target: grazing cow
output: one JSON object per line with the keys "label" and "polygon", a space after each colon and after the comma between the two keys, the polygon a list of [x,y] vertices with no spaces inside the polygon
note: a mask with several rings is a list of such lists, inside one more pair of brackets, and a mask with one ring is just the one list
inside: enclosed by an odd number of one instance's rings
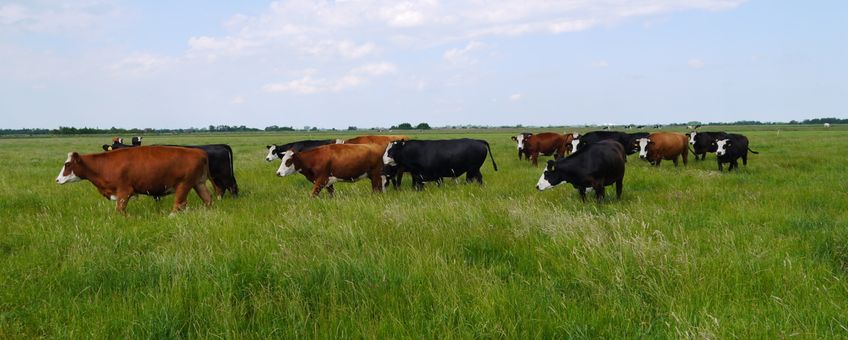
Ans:
{"label": "grazing cow", "polygon": [[[488,153],[491,158],[494,170],[498,170],[488,142],[481,140],[463,138],[465,139],[399,141],[391,143],[386,149],[382,158],[384,164],[391,167],[398,166],[411,173],[413,180],[413,187],[418,190],[423,189],[424,182],[435,181],[441,185],[442,179],[447,177],[456,178],[465,173],[467,182],[475,181],[482,185],[483,177],[480,171]],[[388,177],[391,173],[385,172]]]}
{"label": "grazing cow", "polygon": [[729,172],[738,167],[738,159],[742,157],[743,165],[747,166],[747,161],[748,151],[756,154],[760,153],[749,148],[749,142],[746,136],[739,134],[727,134],[726,138],[715,141],[718,167],[719,171],[723,171],[723,163],[730,163],[728,170]]}
{"label": "grazing cow", "polygon": [[538,158],[540,154],[547,156],[554,155],[555,158],[563,157],[568,153],[566,145],[570,143],[573,138],[573,134],[562,134],[550,132],[535,134],[526,138],[523,144],[525,153],[535,167],[538,163]]}
{"label": "grazing cow", "polygon": [[336,143],[336,140],[332,139],[325,140],[305,140],[279,145],[274,144],[266,146],[269,152],[265,160],[269,162],[275,159],[281,159],[287,150],[293,150],[296,152],[302,152],[319,146]]}
{"label": "grazing cow", "polygon": [[727,133],[723,132],[701,132],[693,131],[686,134],[689,139],[689,144],[693,146],[693,152],[696,160],[699,160],[699,154],[701,160],[705,159],[706,153],[716,151],[716,147],[715,140],[727,138]]}
{"label": "grazing cow", "polygon": [[678,166],[678,157],[682,156],[684,166],[688,164],[688,154],[689,150],[687,146],[688,139],[684,134],[665,132],[658,132],[650,135],[646,138],[642,138],[635,140],[633,146],[638,148],[640,158],[650,161],[651,165],[659,166],[663,159],[672,160],[675,166]]}
{"label": "grazing cow", "polygon": [[383,148],[375,144],[329,144],[301,152],[297,152],[291,149],[286,151],[282,158],[280,166],[276,173],[280,177],[286,176],[299,172],[313,183],[312,196],[316,197],[325,186],[330,197],[335,193],[333,184],[339,181],[347,181],[351,182],[364,178],[370,178],[373,192],[380,192],[384,191],[385,178],[382,174],[383,164],[382,160]]}
{"label": "grazing cow", "polygon": [[636,152],[631,146],[635,140],[634,135],[640,135],[644,133],[629,134],[624,132],[614,131],[595,131],[580,135],[575,134],[570,144],[566,146],[572,153],[579,150],[582,146],[604,140],[612,140],[621,144],[625,149],[626,154],[630,155]]}
{"label": "grazing cow", "polygon": [[176,195],[172,212],[182,210],[186,205],[186,199],[189,191],[193,188],[207,206],[211,205],[211,196],[205,184],[208,174],[208,158],[206,153],[201,150],[166,146],[146,146],[144,147],[126,148],[109,152],[81,155],[75,152],[69,153],[66,161],[55,181],[59,184],[71,183],[85,179],[90,181],[104,197],[117,202],[116,208],[119,213],[126,214],[126,208],[129,198],[138,194],[157,196],[162,196],[172,193]]}
{"label": "grazing cow", "polygon": [[616,187],[616,197],[620,198],[622,192],[626,158],[626,154],[622,145],[614,140],[604,140],[586,145],[579,150],[568,156],[557,160],[549,160],[547,166],[539,180],[536,186],[537,190],[542,191],[563,183],[571,183],[574,188],[578,189],[581,198],[585,203],[586,189],[591,188],[595,191],[597,201],[601,202],[605,195],[605,187],[614,183]]}
{"label": "grazing cow", "polygon": [[[167,146],[182,147],[200,149],[204,151],[208,154],[209,172],[209,178],[212,182],[218,198],[222,198],[225,192],[229,191],[232,197],[237,197],[239,191],[236,179],[234,175],[233,154],[231,147],[226,144],[212,144],[208,145],[164,145]],[[110,146],[106,145],[102,147],[107,151],[133,147],[134,146],[118,143],[117,142]]]}
{"label": "grazing cow", "polygon": [[517,143],[518,156],[519,160],[521,160],[524,153],[525,148],[524,147],[524,143],[525,139],[533,135],[533,134],[528,132],[524,132],[510,138]]}

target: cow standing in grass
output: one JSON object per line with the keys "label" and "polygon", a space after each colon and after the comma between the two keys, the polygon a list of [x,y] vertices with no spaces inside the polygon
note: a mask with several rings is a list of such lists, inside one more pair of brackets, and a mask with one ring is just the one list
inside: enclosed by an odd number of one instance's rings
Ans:
{"label": "cow standing in grass", "polygon": [[746,136],[739,134],[728,134],[726,138],[715,141],[717,161],[719,171],[723,171],[723,163],[729,163],[728,172],[738,168],[738,159],[741,158],[744,166],[747,166],[748,151],[756,154],[760,153],[749,148],[749,142]]}
{"label": "cow standing in grass", "polygon": [[682,157],[684,166],[688,164],[688,139],[684,134],[665,132],[658,132],[650,135],[646,138],[641,138],[634,141],[634,148],[638,147],[639,155],[640,159],[646,160],[655,166],[659,166],[662,160],[672,160],[675,166],[678,166],[678,159]]}
{"label": "cow standing in grass", "polygon": [[332,197],[334,193],[334,183],[341,181],[351,182],[366,178],[370,179],[373,192],[383,192],[385,185],[385,178],[382,174],[383,166],[382,157],[384,148],[374,144],[329,144],[301,152],[290,150],[286,151],[282,158],[280,166],[276,173],[279,177],[300,173],[313,183],[312,196],[317,197],[321,190],[326,188],[328,194]]}
{"label": "cow standing in grass", "polygon": [[605,196],[605,186],[616,184],[616,197],[620,198],[623,188],[623,180],[625,168],[626,154],[622,145],[614,140],[605,140],[585,145],[576,152],[566,157],[555,160],[549,160],[546,168],[536,185],[536,190],[543,191],[564,183],[569,183],[578,190],[581,198],[585,203],[586,190],[591,187],[595,192],[597,201],[601,202]]}

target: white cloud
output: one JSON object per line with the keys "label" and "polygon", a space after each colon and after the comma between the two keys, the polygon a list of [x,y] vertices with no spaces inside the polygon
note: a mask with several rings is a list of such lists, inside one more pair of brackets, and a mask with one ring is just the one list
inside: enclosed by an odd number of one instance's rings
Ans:
{"label": "white cloud", "polygon": [[691,68],[696,69],[700,69],[704,67],[705,66],[705,62],[703,60],[695,58],[688,60],[687,65]]}
{"label": "white cloud", "polygon": [[158,56],[150,54],[136,54],[127,57],[113,64],[108,67],[112,74],[118,76],[143,76],[156,73],[173,64],[175,61],[167,57]]}
{"label": "white cloud", "polygon": [[263,91],[271,93],[292,93],[304,95],[314,94],[326,92],[337,92],[367,84],[371,78],[390,75],[397,73],[397,68],[393,63],[380,63],[370,64],[352,69],[337,79],[317,78],[313,78],[314,70],[308,70],[306,75],[301,78],[281,83],[270,83],[263,86]]}
{"label": "white cloud", "polygon": [[373,76],[379,76],[393,74],[397,72],[397,67],[391,63],[384,62],[382,63],[378,63],[370,64],[350,70],[352,74],[363,74]]}
{"label": "white cloud", "polygon": [[609,65],[607,61],[603,60],[597,60],[599,61],[594,61],[591,63],[591,67],[596,68],[605,68],[609,67]]}
{"label": "white cloud", "polygon": [[473,41],[467,44],[464,48],[459,48],[451,49],[447,51],[442,55],[444,59],[452,64],[457,65],[470,65],[478,62],[470,56],[471,52],[481,49],[485,45],[479,42]]}
{"label": "white cloud", "polygon": [[511,101],[518,101],[522,99],[523,97],[523,95],[519,93],[516,93],[511,95],[507,98]]}
{"label": "white cloud", "polygon": [[27,2],[23,5],[14,3],[0,5],[0,29],[14,31],[26,31],[44,33],[72,34],[87,29],[98,29],[102,24],[119,16],[121,12],[109,0],[89,0],[85,1],[64,2],[56,6],[52,3],[34,2]]}

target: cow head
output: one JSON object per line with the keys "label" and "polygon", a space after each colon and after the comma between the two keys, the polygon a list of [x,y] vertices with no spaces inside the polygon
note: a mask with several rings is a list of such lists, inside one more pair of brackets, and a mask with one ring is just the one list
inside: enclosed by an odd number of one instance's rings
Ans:
{"label": "cow head", "polygon": [[132,136],[131,142],[133,146],[140,146],[142,143],[142,136],[134,136],[133,138]]}
{"label": "cow head", "polygon": [[78,177],[75,172],[79,167],[81,162],[79,153],[74,152],[70,152],[59,174],[56,179],[56,183],[61,184],[76,182],[80,181],[82,178]]}
{"label": "cow head", "polygon": [[696,140],[695,137],[697,133],[696,131],[693,131],[685,135],[689,137],[689,143],[690,145],[694,145],[696,144]]}
{"label": "cow head", "polygon": [[105,144],[101,146],[104,151],[110,151],[112,150],[112,146]]}
{"label": "cow head", "polygon": [[266,145],[267,150],[268,148],[268,153],[266,156],[266,161],[270,162],[276,159],[280,158],[276,152],[278,147],[276,144],[272,144],[274,145]]}
{"label": "cow head", "polygon": [[538,182],[537,181],[536,190],[541,191],[546,190],[563,183],[565,183],[564,179],[556,172],[556,162],[553,160],[548,160],[546,167]]}
{"label": "cow head", "polygon": [[123,144],[123,138],[117,136],[112,138],[113,144]]}
{"label": "cow head", "polygon": [[396,141],[389,144],[386,149],[383,156],[383,161],[384,165],[393,166],[397,166],[397,160],[398,156],[405,146],[405,141]]}
{"label": "cow head", "polygon": [[293,150],[287,150],[282,157],[281,164],[279,168],[276,172],[277,176],[284,177],[293,174],[297,172],[296,166],[294,164],[294,159],[296,155]]}
{"label": "cow head", "polygon": [[344,144],[345,142],[345,140],[341,139],[336,139],[335,144]]}
{"label": "cow head", "polygon": [[523,134],[519,134],[510,138],[517,143],[517,149],[519,150],[523,150],[525,141],[528,137]]}
{"label": "cow head", "polygon": [[578,145],[579,145],[581,141],[579,137],[579,136],[573,138],[570,144],[566,145],[566,148],[570,150],[567,150],[571,152],[576,152],[578,149]]}
{"label": "cow head", "polygon": [[634,145],[634,146],[638,146],[639,155],[640,159],[647,159],[648,153],[648,146],[654,142],[652,141],[648,138],[640,138],[635,140]]}
{"label": "cow head", "polygon": [[721,140],[716,140],[715,143],[717,147],[716,151],[716,155],[719,156],[723,156],[732,145],[731,141],[728,139],[723,139]]}

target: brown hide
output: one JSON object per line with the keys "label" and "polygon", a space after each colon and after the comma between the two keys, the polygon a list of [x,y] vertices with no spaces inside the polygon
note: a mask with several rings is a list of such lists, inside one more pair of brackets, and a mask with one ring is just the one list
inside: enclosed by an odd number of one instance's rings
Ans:
{"label": "brown hide", "polygon": [[207,206],[211,205],[211,196],[205,184],[208,174],[208,156],[203,150],[168,146],[140,146],[101,153],[81,155],[75,152],[71,153],[61,175],[66,177],[72,173],[81,179],[89,180],[104,197],[117,200],[116,210],[124,215],[129,198],[138,194],[160,196],[176,193],[172,213],[185,208],[188,192],[194,189]]}
{"label": "brown hide", "polygon": [[552,155],[556,158],[565,156],[567,152],[566,145],[570,144],[573,139],[573,134],[568,134],[566,135],[550,132],[535,134],[525,138],[524,143],[524,151],[534,166],[538,165],[538,158],[540,154],[548,156],[548,155]]}
{"label": "brown hide", "polygon": [[672,160],[677,167],[678,162],[678,157],[682,156],[684,166],[688,163],[688,138],[684,134],[665,132],[658,132],[649,135],[648,139],[652,142],[647,147],[647,159],[659,167],[661,160]]}
{"label": "brown hide", "polygon": [[382,192],[384,186],[382,174],[383,162],[382,157],[386,147],[376,144],[330,144],[294,154],[285,166],[294,165],[307,179],[313,182],[312,196],[317,196],[323,188],[327,188],[328,194],[332,195],[334,191],[333,183],[329,182],[333,177],[338,181],[355,181],[361,178],[370,178],[373,192]]}

